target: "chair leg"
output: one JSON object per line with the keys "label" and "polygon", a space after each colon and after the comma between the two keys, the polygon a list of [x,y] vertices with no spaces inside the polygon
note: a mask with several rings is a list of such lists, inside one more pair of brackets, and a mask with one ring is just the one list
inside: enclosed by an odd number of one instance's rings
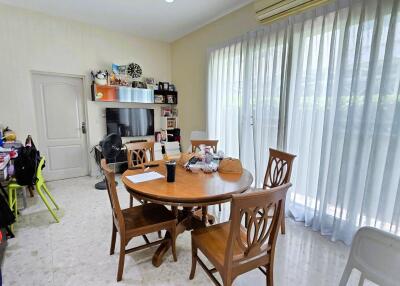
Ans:
{"label": "chair leg", "polygon": [[271,265],[267,265],[266,268],[266,285],[269,286],[273,286],[273,266]]}
{"label": "chair leg", "polygon": [[117,230],[113,221],[112,234],[111,244],[110,251],[110,255],[113,255],[115,250],[116,234]]}
{"label": "chair leg", "polygon": [[171,228],[170,232],[171,236],[171,245],[173,257],[175,262],[177,261],[176,246],[176,227],[175,225]]}
{"label": "chair leg", "polygon": [[15,218],[15,222],[18,222],[18,210],[17,193],[17,189],[15,188],[8,188],[8,203],[10,208],[14,213]]}
{"label": "chair leg", "polygon": [[285,227],[285,203],[283,200],[282,210],[282,214],[281,229],[281,233],[283,236],[286,232]]}
{"label": "chair leg", "polygon": [[346,286],[349,278],[351,274],[352,270],[351,266],[350,268],[348,262],[346,265],[340,281],[339,284],[339,286]]}
{"label": "chair leg", "polygon": [[281,223],[281,234],[284,235],[286,233],[285,228],[285,217],[283,217]]}
{"label": "chair leg", "polygon": [[160,231],[158,231],[158,238],[160,238],[161,240],[162,236],[162,232]]}
{"label": "chair leg", "polygon": [[34,187],[32,186],[28,186],[28,190],[30,194],[30,197],[34,197],[34,191],[33,193]]}
{"label": "chair leg", "polygon": [[365,281],[365,278],[363,273],[362,272],[359,280],[358,286],[363,286]]}
{"label": "chair leg", "polygon": [[45,196],[42,191],[40,186],[38,185],[36,185],[36,189],[43,202],[44,202],[49,211],[52,215],[54,219],[55,219],[58,224],[59,220],[57,216],[49,204],[46,197]]}
{"label": "chair leg", "polygon": [[196,269],[197,259],[197,247],[194,243],[192,238],[192,263],[191,270],[189,278],[191,281],[194,278]]}
{"label": "chair leg", "polygon": [[231,286],[232,284],[232,278],[230,277],[225,277],[227,278],[223,279],[223,285],[226,286]]}
{"label": "chair leg", "polygon": [[56,208],[58,211],[59,209],[59,207],[55,201],[54,197],[53,197],[48,189],[46,184],[44,183],[42,184],[43,188],[45,191],[47,195],[50,199]]}
{"label": "chair leg", "polygon": [[130,195],[130,199],[129,204],[130,207],[133,207],[133,197],[134,196]]}
{"label": "chair leg", "polygon": [[223,211],[222,210],[222,207],[220,203],[219,205],[219,212]]}
{"label": "chair leg", "polygon": [[121,237],[120,246],[119,262],[118,266],[117,281],[121,281],[122,279],[123,271],[124,267],[125,255],[125,242]]}

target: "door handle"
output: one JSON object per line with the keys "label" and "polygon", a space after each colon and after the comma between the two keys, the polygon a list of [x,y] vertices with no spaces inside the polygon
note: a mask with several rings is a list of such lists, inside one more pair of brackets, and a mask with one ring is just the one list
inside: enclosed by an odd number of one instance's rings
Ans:
{"label": "door handle", "polygon": [[84,134],[86,134],[86,123],[84,122],[82,122],[81,127],[83,135]]}

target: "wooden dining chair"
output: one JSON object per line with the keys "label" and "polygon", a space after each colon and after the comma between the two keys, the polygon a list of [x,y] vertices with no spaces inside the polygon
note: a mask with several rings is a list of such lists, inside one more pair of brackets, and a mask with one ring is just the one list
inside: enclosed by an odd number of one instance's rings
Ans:
{"label": "wooden dining chair", "polygon": [[[136,142],[134,143],[129,143],[125,145],[127,150],[128,169],[134,168],[135,166],[142,165],[147,162],[150,162],[155,160],[154,151],[154,142]],[[134,196],[130,195],[130,199],[129,206],[132,207],[133,205],[133,197]]]}
{"label": "wooden dining chair", "polygon": [[[176,234],[176,227],[177,221],[174,215],[165,206],[152,203],[149,203],[125,209],[121,209],[117,193],[115,182],[115,174],[107,165],[104,158],[100,163],[106,178],[107,188],[112,210],[112,237],[111,242],[110,255],[114,254],[117,231],[120,236],[120,250],[117,277],[117,281],[121,281],[124,267],[125,254],[144,249],[161,243],[167,241],[171,244],[174,261],[177,261],[175,242]],[[160,231],[165,230],[169,232],[170,236],[166,236],[166,238],[151,242],[147,238],[146,234]],[[142,235],[146,243],[143,245],[127,249],[125,248],[131,239]]]}
{"label": "wooden dining chair", "polygon": [[[267,168],[264,179],[263,188],[268,189],[274,188],[290,182],[293,162],[296,156],[292,154],[270,148],[269,151],[269,159]],[[283,213],[283,218],[281,224],[281,233],[285,235],[285,213]],[[283,212],[285,212],[285,208],[283,208]]]}
{"label": "wooden dining chair", "polygon": [[192,153],[196,152],[197,149],[200,149],[200,146],[203,145],[208,146],[212,148],[214,153],[218,152],[217,151],[218,140],[191,140],[192,149]]}
{"label": "wooden dining chair", "polygon": [[154,142],[134,142],[136,143],[131,143],[125,144],[125,145],[127,149],[127,154],[128,168],[131,168],[137,165],[143,164],[150,161],[154,161]]}
{"label": "wooden dining chair", "polygon": [[[286,193],[291,185],[290,183],[268,190],[261,189],[256,191],[232,196],[231,212],[231,216],[228,222],[192,231],[192,266],[189,279],[194,279],[197,261],[216,285],[221,285],[212,273],[219,272],[224,285],[231,285],[234,279],[239,275],[258,268],[266,275],[266,286],[273,286],[273,269],[276,243],[280,225],[283,215],[283,210]],[[198,249],[202,252],[209,261],[213,264],[214,268],[209,269],[202,260],[198,257]],[[241,225],[245,214],[249,217],[248,227],[246,228]],[[273,211],[273,217],[269,216]]]}

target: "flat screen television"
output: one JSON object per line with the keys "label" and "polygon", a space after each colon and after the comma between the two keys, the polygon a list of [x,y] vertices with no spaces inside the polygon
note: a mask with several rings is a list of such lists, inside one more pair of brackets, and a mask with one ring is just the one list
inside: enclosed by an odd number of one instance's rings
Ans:
{"label": "flat screen television", "polygon": [[147,136],[154,135],[154,109],[134,108],[106,108],[106,118],[107,134],[116,133],[122,137],[126,137]]}

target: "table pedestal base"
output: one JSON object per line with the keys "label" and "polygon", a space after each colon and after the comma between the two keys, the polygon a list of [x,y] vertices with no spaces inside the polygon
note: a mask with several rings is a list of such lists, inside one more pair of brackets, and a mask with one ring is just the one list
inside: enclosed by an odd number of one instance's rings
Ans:
{"label": "table pedestal base", "polygon": [[[183,210],[178,210],[177,207],[172,207],[172,210],[177,218],[178,221],[176,229],[176,237],[185,231],[199,228],[204,227],[208,224],[213,224],[215,220],[214,216],[207,213],[207,207],[203,207],[200,209],[195,210],[194,208],[183,208]],[[160,245],[153,256],[152,263],[155,267],[159,267],[162,263],[165,253],[170,249],[171,245],[170,241],[168,240],[160,244]],[[170,238],[171,236],[169,232],[166,231],[165,238]]]}

